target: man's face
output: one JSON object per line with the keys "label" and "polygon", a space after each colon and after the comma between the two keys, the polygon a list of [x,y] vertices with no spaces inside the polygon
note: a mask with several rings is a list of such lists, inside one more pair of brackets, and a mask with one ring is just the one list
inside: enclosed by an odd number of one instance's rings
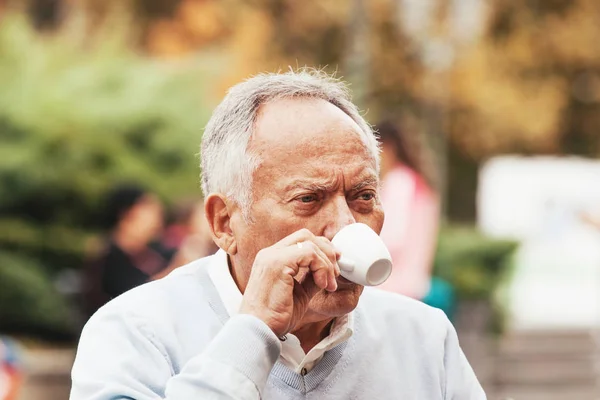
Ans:
{"label": "man's face", "polygon": [[[258,251],[273,244],[299,229],[306,228],[318,236],[324,236],[331,240],[342,227],[355,222],[365,223],[379,234],[382,227],[384,216],[378,195],[378,179],[375,161],[361,140],[358,125],[340,109],[325,100],[315,99],[283,99],[262,106],[256,122],[255,133],[249,144],[250,151],[258,155],[262,162],[253,175],[253,200],[250,214],[252,222],[247,224],[238,211],[232,216],[231,225],[237,244],[237,253],[232,259],[241,288],[245,288],[254,259]],[[335,292],[321,291],[312,299],[304,323],[314,322],[346,314],[355,308],[363,288],[340,277],[338,281],[339,289]]]}

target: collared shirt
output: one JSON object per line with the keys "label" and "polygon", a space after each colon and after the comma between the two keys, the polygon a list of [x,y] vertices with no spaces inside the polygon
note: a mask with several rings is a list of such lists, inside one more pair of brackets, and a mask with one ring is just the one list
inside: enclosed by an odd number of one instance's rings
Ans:
{"label": "collared shirt", "polygon": [[[286,340],[282,342],[282,348],[280,356],[280,361],[289,368],[300,374],[306,374],[321,360],[327,351],[350,338],[353,332],[353,314],[349,313],[334,320],[328,335],[306,354],[303,349],[298,338],[289,332],[286,336]],[[208,274],[214,285],[230,317],[237,315],[241,306],[243,297],[231,275],[229,269],[227,252],[221,249],[216,253],[208,266]]]}
{"label": "collared shirt", "polygon": [[371,288],[365,289],[353,314],[354,326],[352,337],[325,353],[322,359],[303,377],[278,361],[283,344],[265,323],[252,315],[240,314],[230,317],[208,273],[213,257],[208,257],[179,268],[164,278],[145,284],[119,296],[100,309],[88,322],[82,332],[72,373],[71,400],[108,399],[166,400],[197,399],[260,400],[292,400],[301,398],[370,400],[394,398],[428,400],[454,399],[485,400],[485,394],[460,348],[455,330],[442,312],[417,301],[398,295]]}

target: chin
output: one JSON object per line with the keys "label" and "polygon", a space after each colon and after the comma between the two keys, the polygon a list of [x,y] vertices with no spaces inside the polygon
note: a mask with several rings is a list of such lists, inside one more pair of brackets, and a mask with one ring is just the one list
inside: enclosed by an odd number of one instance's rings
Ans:
{"label": "chin", "polygon": [[335,292],[331,292],[323,291],[319,293],[312,299],[309,307],[312,312],[327,318],[338,317],[349,313],[355,309],[358,304],[359,299],[364,287],[357,285],[353,285],[339,290]]}

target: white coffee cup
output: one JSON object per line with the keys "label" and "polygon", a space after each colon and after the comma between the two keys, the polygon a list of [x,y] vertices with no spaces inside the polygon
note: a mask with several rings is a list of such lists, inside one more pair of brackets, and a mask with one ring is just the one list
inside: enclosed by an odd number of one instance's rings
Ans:
{"label": "white coffee cup", "polygon": [[341,252],[341,258],[337,261],[343,277],[355,283],[365,286],[373,286],[380,285],[388,279],[392,270],[392,264],[391,255],[379,235],[368,226],[362,223],[355,223],[344,227],[336,234],[332,240],[334,247]]}

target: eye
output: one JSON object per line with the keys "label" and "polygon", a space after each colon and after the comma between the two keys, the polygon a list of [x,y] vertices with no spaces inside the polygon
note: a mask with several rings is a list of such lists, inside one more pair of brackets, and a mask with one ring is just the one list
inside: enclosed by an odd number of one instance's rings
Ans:
{"label": "eye", "polygon": [[318,200],[318,196],[315,194],[306,194],[296,198],[296,200],[304,204],[306,204],[314,202]]}
{"label": "eye", "polygon": [[375,199],[376,195],[374,192],[370,191],[366,191],[359,194],[358,199],[365,201],[370,201],[374,199]]}

